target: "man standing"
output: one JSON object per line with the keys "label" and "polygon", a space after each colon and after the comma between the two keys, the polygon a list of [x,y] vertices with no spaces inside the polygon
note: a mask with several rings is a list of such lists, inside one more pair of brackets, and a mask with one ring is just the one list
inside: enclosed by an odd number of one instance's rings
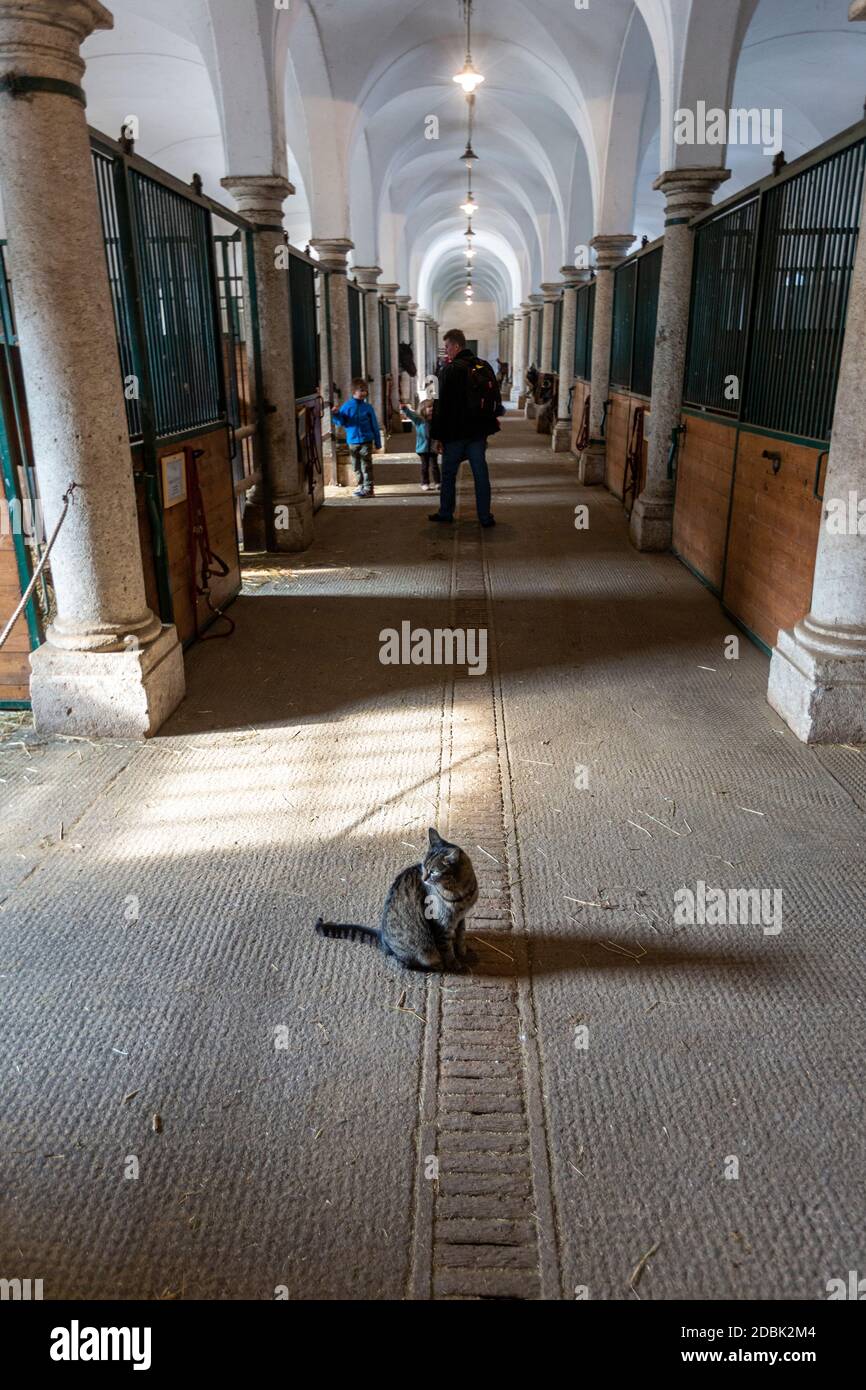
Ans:
{"label": "man standing", "polygon": [[499,431],[498,415],[504,414],[499,388],[491,366],[468,350],[464,333],[457,328],[446,333],[444,339],[446,362],[439,379],[439,398],[435,401],[431,435],[443,445],[440,510],[429,517],[432,522],[452,523],[456,499],[456,480],[461,462],[467,458],[473,474],[479,523],[485,528],[496,524],[490,510],[491,490],[486,458],[486,438]]}

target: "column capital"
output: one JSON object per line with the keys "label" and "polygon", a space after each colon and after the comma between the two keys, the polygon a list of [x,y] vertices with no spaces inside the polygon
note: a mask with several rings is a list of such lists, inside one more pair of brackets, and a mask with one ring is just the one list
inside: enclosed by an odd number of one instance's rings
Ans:
{"label": "column capital", "polygon": [[331,274],[347,274],[347,260],[349,252],[354,249],[354,243],[348,238],[312,238],[310,244],[317,252],[321,266],[327,272]]}
{"label": "column capital", "polygon": [[383,273],[381,268],[377,266],[363,267],[355,265],[353,268],[353,275],[360,286],[365,289],[377,289],[381,288],[376,283],[379,276]]}
{"label": "column capital", "polygon": [[598,268],[604,270],[610,269],[626,257],[635,239],[634,233],[626,234],[604,234],[593,237],[589,245],[596,251]]}
{"label": "column capital", "polygon": [[540,288],[542,292],[544,303],[550,303],[555,302],[560,296],[563,288],[561,282],[548,282],[541,284]]}
{"label": "column capital", "polygon": [[411,315],[416,315],[419,308],[418,303],[414,301],[410,301],[408,305],[408,310]]}
{"label": "column capital", "polygon": [[851,4],[849,12],[849,21],[866,20],[866,0],[851,0]]}
{"label": "column capital", "polygon": [[528,296],[530,309],[535,309],[542,305],[544,301],[544,295],[537,292]]}
{"label": "column capital", "polygon": [[663,193],[666,199],[666,226],[688,221],[705,210],[712,204],[713,196],[720,185],[731,177],[731,170],[705,167],[676,169],[664,172],[653,182],[653,188]]}
{"label": "column capital", "polygon": [[97,0],[27,0],[0,0],[0,73],[10,76],[13,70],[20,76],[48,77],[78,85],[86,67],[79,51],[81,44],[94,31],[114,28],[114,18],[108,9]]}
{"label": "column capital", "polygon": [[396,294],[400,287],[398,283],[387,283],[378,285],[379,292],[382,298],[388,302],[395,302]]}
{"label": "column capital", "polygon": [[237,203],[240,214],[257,224],[282,230],[282,205],[286,198],[295,193],[295,188],[288,179],[279,175],[229,175],[220,180],[221,186],[233,196]]}
{"label": "column capital", "polygon": [[395,295],[396,301],[401,310],[405,311],[408,310],[411,300],[411,296],[407,294],[403,294],[401,295]]}
{"label": "column capital", "polygon": [[520,307],[525,316],[532,313],[536,306],[528,299]]}
{"label": "column capital", "polygon": [[573,265],[567,265],[560,268],[560,273],[563,277],[563,287],[566,289],[574,288],[589,281],[591,274],[590,270],[577,267]]}

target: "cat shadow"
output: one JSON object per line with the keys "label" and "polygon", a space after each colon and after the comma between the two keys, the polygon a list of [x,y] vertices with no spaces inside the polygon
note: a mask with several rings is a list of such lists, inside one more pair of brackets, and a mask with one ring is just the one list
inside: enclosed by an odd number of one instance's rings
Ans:
{"label": "cat shadow", "polygon": [[467,923],[467,943],[473,955],[466,978],[540,978],[565,974],[608,971],[613,969],[651,972],[699,967],[704,984],[709,978],[734,981],[782,974],[797,962],[789,948],[783,953],[766,949],[763,943],[777,939],[764,937],[760,927],[733,927],[728,930],[742,935],[728,947],[717,943],[701,944],[685,940],[686,928],[671,928],[665,937],[651,933],[639,942],[632,936],[599,933],[591,937],[566,932],[541,932],[519,937],[512,933],[475,930]]}

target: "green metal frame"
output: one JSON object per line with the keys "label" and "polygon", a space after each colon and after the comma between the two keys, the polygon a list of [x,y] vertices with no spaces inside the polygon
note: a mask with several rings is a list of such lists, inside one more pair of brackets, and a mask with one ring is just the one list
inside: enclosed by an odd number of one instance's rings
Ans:
{"label": "green metal frame", "polygon": [[[24,500],[21,496],[15,461],[16,456],[21,459],[26,474],[31,482],[31,501],[36,501],[35,489],[32,485],[32,461],[27,458],[24,416],[16,385],[17,375],[13,360],[12,349],[17,343],[11,297],[3,252],[6,242],[0,240],[0,343],[5,363],[5,374],[11,390],[14,428],[17,448],[13,454],[12,439],[0,400],[0,470],[5,498],[8,506],[16,502],[21,509]],[[12,529],[12,540],[22,595],[32,580],[33,570],[30,553],[21,530]],[[34,594],[25,606],[24,614],[32,651],[45,640],[38,606]],[[0,710],[30,709],[30,702],[24,700],[0,700]]]}
{"label": "green metal frame", "polygon": [[363,348],[362,325],[363,318],[362,299],[362,292],[359,287],[351,282],[347,282],[348,300],[349,331],[350,349],[350,373],[353,378],[363,374]]}
{"label": "green metal frame", "polygon": [[649,399],[651,394],[660,275],[664,242],[660,239],[634,253],[621,263],[614,272],[615,278],[610,367],[610,386]]}
{"label": "green metal frame", "polygon": [[593,279],[578,289],[577,296],[574,369],[574,376],[586,382],[591,382],[594,309],[597,282]]}
{"label": "green metal frame", "polygon": [[[740,423],[752,431],[809,445],[828,446],[853,259],[856,248],[866,156],[866,119],[786,167],[706,211],[690,223],[696,236],[683,397],[686,406],[709,418]],[[771,361],[763,361],[780,340],[770,321],[780,319],[793,336],[794,356],[776,350]],[[731,374],[739,378],[739,398],[728,407],[723,404],[720,387]],[[823,373],[816,367],[817,332],[832,319],[832,330],[821,342],[829,360]],[[795,426],[812,423],[821,428],[811,437]],[[798,276],[812,294],[801,297]],[[705,289],[709,284],[718,292],[711,300]],[[791,264],[779,264],[785,254],[792,254]],[[801,409],[805,398],[812,414]]]}

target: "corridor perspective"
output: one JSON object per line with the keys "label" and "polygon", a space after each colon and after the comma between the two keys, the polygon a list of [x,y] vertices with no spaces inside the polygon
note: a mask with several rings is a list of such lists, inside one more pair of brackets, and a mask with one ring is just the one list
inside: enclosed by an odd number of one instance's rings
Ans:
{"label": "corridor perspective", "polygon": [[[866,0],[156,0],[0,0],[0,1297],[87,1305],[91,1301],[580,1301],[642,1303],[732,1304],[708,1318],[742,1324],[751,1305],[866,1298],[863,945],[866,905],[866,242],[860,236],[866,155]],[[812,1309],[764,1322],[813,1324]]]}

